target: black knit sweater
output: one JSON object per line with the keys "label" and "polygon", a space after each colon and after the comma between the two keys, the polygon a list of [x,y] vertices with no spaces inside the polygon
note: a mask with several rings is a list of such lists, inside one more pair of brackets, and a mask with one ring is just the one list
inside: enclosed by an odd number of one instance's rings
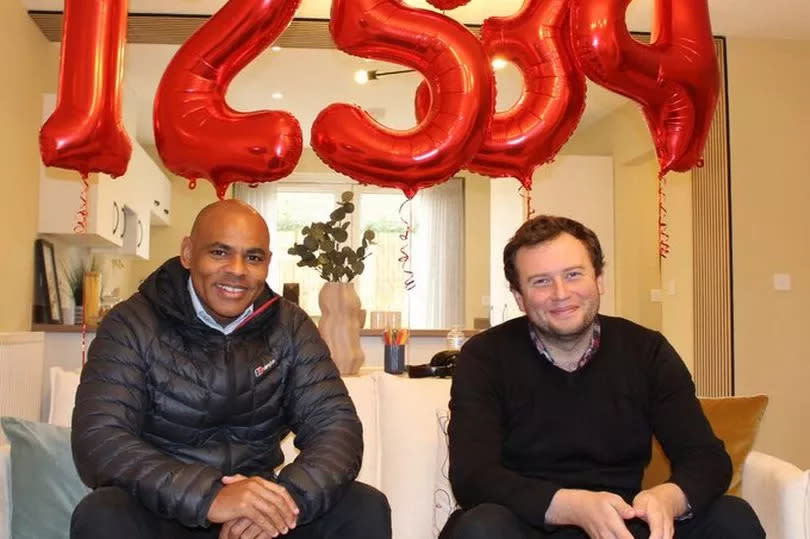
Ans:
{"label": "black knit sweater", "polygon": [[642,473],[651,456],[651,436],[655,434],[673,464],[671,481],[679,485],[697,514],[727,489],[731,476],[731,463],[721,441],[715,437],[698,403],[690,374],[673,348],[661,334],[620,318],[600,316],[602,327],[600,348],[587,365],[571,374],[553,365],[539,354],[530,337],[526,317],[511,320],[470,339],[461,352],[453,382],[450,406],[450,478],[456,498],[464,509],[483,503],[496,503],[507,507],[534,526],[542,526],[550,501],[559,488],[571,488],[614,492],[629,501],[640,489]]}

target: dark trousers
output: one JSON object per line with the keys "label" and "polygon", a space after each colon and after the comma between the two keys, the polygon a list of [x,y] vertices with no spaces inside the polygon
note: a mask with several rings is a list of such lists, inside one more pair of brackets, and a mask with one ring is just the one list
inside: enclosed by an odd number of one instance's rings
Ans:
{"label": "dark trousers", "polygon": [[[546,531],[532,527],[505,507],[494,504],[483,504],[466,511],[457,511],[452,514],[440,536],[440,539],[577,539],[587,539],[587,535],[581,528],[568,526],[552,531]],[[740,498],[729,496],[722,496],[703,513],[685,521],[676,522],[675,531],[675,539],[762,539],[766,536],[758,519],[750,505]],[[628,528],[635,539],[647,539],[650,533],[646,523],[637,518],[626,522]]]}
{"label": "dark trousers", "polygon": [[[96,490],[86,496],[75,509],[72,517],[70,535],[71,539],[217,539],[221,526],[217,525],[206,528],[188,528],[175,521],[161,518],[149,511],[137,500],[122,489],[115,487],[105,487]],[[390,509],[386,496],[374,488],[355,481],[349,487],[345,495],[331,510],[308,524],[297,527],[282,537],[294,539],[390,539],[392,535]]]}

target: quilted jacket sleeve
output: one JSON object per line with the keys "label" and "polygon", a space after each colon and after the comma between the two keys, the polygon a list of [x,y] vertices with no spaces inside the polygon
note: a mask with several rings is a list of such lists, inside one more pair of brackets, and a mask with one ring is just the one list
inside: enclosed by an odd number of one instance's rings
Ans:
{"label": "quilted jacket sleeve", "polygon": [[329,510],[340,499],[349,483],[355,479],[360,469],[363,449],[362,427],[353,404],[324,343],[311,320],[302,312],[295,312],[291,324],[293,335],[293,362],[284,399],[291,428],[295,435],[295,445],[302,453],[279,473],[279,482],[287,488],[300,506],[299,524],[306,524]]}
{"label": "quilted jacket sleeve", "polygon": [[105,317],[89,350],[88,361],[82,372],[72,423],[72,447],[75,464],[81,478],[89,487],[118,486],[139,499],[150,511],[188,526],[207,526],[207,509],[221,487],[219,470],[202,464],[182,462],[161,452],[140,437],[148,400],[146,377],[149,368],[144,353],[151,335],[148,331],[135,329],[152,326],[128,303],[112,311]]}

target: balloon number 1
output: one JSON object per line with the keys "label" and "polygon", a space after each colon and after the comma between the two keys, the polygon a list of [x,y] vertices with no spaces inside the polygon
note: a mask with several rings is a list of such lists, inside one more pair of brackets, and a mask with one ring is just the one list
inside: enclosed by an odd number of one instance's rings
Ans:
{"label": "balloon number 1", "polygon": [[101,172],[116,176],[122,175],[126,170],[132,151],[131,143],[121,122],[121,87],[123,76],[123,54],[126,34],[127,0],[66,0],[64,17],[58,90],[56,107],[40,131],[40,152],[44,165],[76,170],[85,178],[90,172]]}
{"label": "balloon number 1", "polygon": [[[716,105],[719,81],[706,0],[656,0],[654,30],[650,46],[635,42],[625,27],[625,11],[629,0],[525,0],[518,14],[485,20],[480,42],[462,25],[442,14],[405,6],[401,0],[333,0],[329,30],[338,48],[350,54],[401,64],[419,71],[426,78],[415,98],[418,126],[404,131],[388,129],[358,107],[336,103],[322,110],[312,126],[312,148],[326,164],[360,182],[399,188],[410,198],[420,189],[442,182],[463,167],[494,177],[513,176],[529,189],[534,168],[551,160],[572,134],[582,114],[585,100],[584,75],[597,83],[640,102],[652,134],[662,173],[698,166]],[[158,150],[168,169],[193,181],[201,177],[212,180],[221,199],[232,181],[255,183],[277,180],[291,173],[301,156],[303,135],[294,116],[284,111],[235,112],[224,102],[232,78],[280,35],[293,18],[301,0],[230,0],[182,46],[164,73],[154,103],[154,125]],[[126,20],[126,0],[66,0],[58,107],[41,130],[40,142],[44,163],[86,172],[124,173],[132,148],[120,122],[120,91]],[[504,56],[522,72],[526,88],[514,107],[496,115],[494,105],[495,85],[489,57]],[[469,0],[430,0],[446,10]]]}

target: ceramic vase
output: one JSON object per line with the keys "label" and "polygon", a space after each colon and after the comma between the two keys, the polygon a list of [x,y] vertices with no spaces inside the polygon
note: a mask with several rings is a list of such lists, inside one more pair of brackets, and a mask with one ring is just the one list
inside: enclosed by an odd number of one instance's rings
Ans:
{"label": "ceramic vase", "polygon": [[335,282],[326,282],[318,295],[321,314],[319,325],[319,332],[328,345],[332,358],[342,375],[348,375],[357,374],[364,361],[364,354],[360,344],[360,330],[362,323],[362,314],[361,304],[353,283]]}

